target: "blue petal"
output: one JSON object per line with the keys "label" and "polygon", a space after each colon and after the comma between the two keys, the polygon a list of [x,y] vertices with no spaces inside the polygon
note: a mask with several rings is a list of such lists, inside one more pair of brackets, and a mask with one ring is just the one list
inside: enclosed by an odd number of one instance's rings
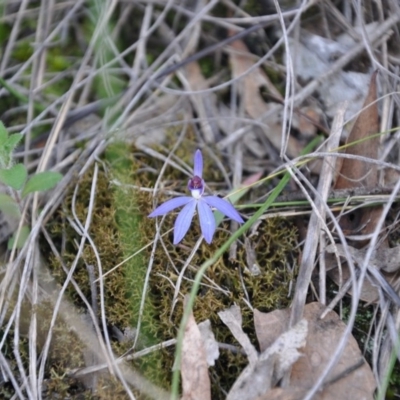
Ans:
{"label": "blue petal", "polygon": [[227,201],[216,196],[206,196],[202,198],[209,206],[214,207],[223,214],[236,221],[240,223],[243,223],[244,221],[238,212],[233,206],[232,204]]}
{"label": "blue petal", "polygon": [[186,204],[190,201],[194,199],[193,198],[188,196],[181,196],[183,197],[179,197],[171,199],[165,202],[154,210],[149,216],[150,217],[162,216],[173,210]]}
{"label": "blue petal", "polygon": [[196,150],[194,157],[194,176],[198,176],[198,177],[202,178],[203,166],[203,159],[201,151],[199,150],[200,149]]}
{"label": "blue petal", "polygon": [[196,205],[197,201],[193,198],[189,198],[191,201],[187,203],[180,212],[175,222],[174,229],[174,237],[173,244],[175,245],[179,243],[183,238],[186,234],[191,224],[195,210]]}
{"label": "blue petal", "polygon": [[216,228],[215,219],[213,213],[210,208],[209,205],[204,202],[203,199],[198,199],[198,212],[200,223],[201,230],[204,237],[207,243],[210,244],[212,240]]}

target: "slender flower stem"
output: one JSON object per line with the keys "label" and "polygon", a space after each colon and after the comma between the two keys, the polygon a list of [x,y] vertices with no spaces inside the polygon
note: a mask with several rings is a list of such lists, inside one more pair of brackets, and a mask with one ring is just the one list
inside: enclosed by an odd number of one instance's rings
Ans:
{"label": "slender flower stem", "polygon": [[[200,286],[200,283],[207,269],[217,261],[237,238],[248,230],[257,219],[263,215],[266,210],[270,207],[285,187],[289,181],[291,176],[289,172],[286,172],[279,183],[272,192],[265,202],[253,216],[230,237],[215,253],[213,257],[204,262],[197,273],[191,290],[189,298],[183,313],[177,337],[177,344],[175,354],[175,370],[173,371],[171,393],[171,400],[177,400],[178,398],[180,375],[180,371],[182,352],[182,346],[184,333],[190,313],[193,308],[194,302]],[[316,144],[320,142],[321,138],[319,136],[307,145],[303,151],[306,155]]]}
{"label": "slender flower stem", "polygon": [[291,175],[287,172],[260,209],[241,227],[215,252],[214,256],[203,263],[196,275],[190,295],[181,321],[177,339],[177,346],[175,356],[175,365],[176,367],[173,373],[172,388],[172,392],[171,399],[178,399],[179,379],[181,361],[182,351],[182,344],[184,332],[190,313],[193,308],[194,302],[202,279],[207,269],[217,261],[229,248],[232,243],[241,235],[250,228],[255,221],[267,210],[285,187],[289,181]]}

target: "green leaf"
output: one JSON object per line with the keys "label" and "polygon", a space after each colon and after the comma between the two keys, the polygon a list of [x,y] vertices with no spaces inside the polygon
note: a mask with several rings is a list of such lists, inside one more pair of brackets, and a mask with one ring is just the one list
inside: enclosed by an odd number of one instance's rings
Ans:
{"label": "green leaf", "polygon": [[22,192],[22,197],[24,197],[28,194],[34,192],[41,191],[45,191],[50,189],[54,187],[62,178],[62,174],[55,172],[50,171],[46,171],[34,175],[29,179],[24,188]]}
{"label": "green leaf", "polygon": [[27,172],[25,166],[22,164],[17,164],[12,167],[8,169],[0,169],[0,181],[6,185],[14,189],[18,190],[22,188],[26,180],[27,176]]}
{"label": "green leaf", "polygon": [[0,121],[0,146],[3,146],[8,137],[8,132],[4,125],[2,121]]}
{"label": "green leaf", "polygon": [[17,249],[21,249],[24,245],[29,236],[30,232],[30,228],[27,226],[22,226],[20,231],[15,232],[11,238],[9,240],[7,245],[8,249],[8,250],[12,250],[15,243],[15,248]]}
{"label": "green leaf", "polygon": [[9,196],[5,194],[0,194],[0,211],[1,211],[5,214],[13,218],[20,218],[21,215],[18,206],[14,200]]}
{"label": "green leaf", "polygon": [[7,149],[5,150],[11,154],[14,150],[23,137],[23,135],[21,134],[11,134],[6,140],[4,144],[4,148]]}

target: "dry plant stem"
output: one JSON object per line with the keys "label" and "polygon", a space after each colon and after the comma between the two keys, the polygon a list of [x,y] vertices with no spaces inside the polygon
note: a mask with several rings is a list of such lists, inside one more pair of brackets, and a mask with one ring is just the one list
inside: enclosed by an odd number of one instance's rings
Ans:
{"label": "dry plant stem", "polygon": [[[61,316],[69,326],[73,327],[76,333],[89,352],[89,354],[97,359],[99,358],[99,347],[105,348],[102,334],[99,326],[97,317],[95,314],[94,306],[92,308],[76,282],[72,277],[70,281],[86,306],[92,321],[92,325],[88,326],[78,314],[79,314],[67,301],[63,300],[60,309]],[[42,267],[44,277],[43,282],[47,283],[45,290],[55,305],[57,298],[57,293],[59,290],[56,286],[50,273]],[[53,252],[59,261],[67,276],[69,272],[63,262],[60,255],[46,230],[43,228],[43,232]],[[108,363],[104,363],[104,368],[103,369],[108,367]],[[93,326],[97,336],[95,337],[93,333]],[[101,357],[100,361],[104,361],[104,357]],[[96,367],[87,367],[91,369]]]}
{"label": "dry plant stem", "polygon": [[[33,60],[32,65],[31,81],[30,84],[27,119],[28,126],[31,127],[31,122],[34,117],[35,96],[40,89],[40,87],[43,82],[44,66],[45,66],[47,51],[47,45],[40,48],[38,56]],[[54,3],[51,2],[41,3],[35,38],[35,43],[42,43],[48,34],[49,24],[49,20],[52,15]],[[29,149],[31,140],[31,130],[29,127],[25,135],[25,149]],[[28,157],[24,156],[24,164],[28,165]]]}
{"label": "dry plant stem", "polygon": [[[392,119],[389,119],[390,109],[391,109],[390,105],[393,101],[393,98],[385,96],[382,103],[382,112],[381,118],[380,131],[386,131],[390,126]],[[384,71],[389,71],[388,54],[388,49],[387,42],[385,41],[381,43],[382,62]],[[384,22],[384,12],[383,8],[382,1],[377,1],[377,5],[379,16],[380,23]],[[388,78],[385,76],[381,83],[382,85],[382,92],[387,94],[388,90]]]}
{"label": "dry plant stem", "polygon": [[[72,178],[76,170],[80,169],[80,163],[78,162],[69,172],[65,178],[59,186],[49,202],[47,203],[36,224],[32,229],[30,239],[24,247],[19,253],[17,259],[13,262],[15,252],[14,248],[12,252],[8,263],[8,267],[6,271],[6,275],[3,279],[0,285],[0,310],[2,310],[2,318],[1,323],[3,322],[3,318],[7,307],[4,303],[4,299],[6,295],[10,299],[12,294],[14,285],[18,277],[16,273],[18,266],[25,258],[31,242],[34,242],[38,231],[43,221],[48,215],[50,208],[57,206],[61,196],[66,187],[67,182]],[[21,227],[27,211],[27,207],[26,206],[23,211],[20,225]],[[83,158],[88,151],[82,153]],[[12,317],[9,322],[12,323]]]}
{"label": "dry plant stem", "polygon": [[[97,310],[94,309],[93,304],[91,305],[83,293],[75,279],[71,278],[71,282],[74,288],[84,303],[92,320],[93,326],[96,332],[98,342],[103,342],[103,340],[100,327],[98,323]],[[54,255],[62,267],[65,274],[68,275],[69,271],[55,245],[46,229],[42,227],[42,231]],[[45,277],[44,282],[49,282],[49,286],[53,283],[54,279],[51,276],[50,272],[42,266],[41,269]],[[50,286],[49,290],[45,289],[51,297],[50,293],[57,292],[54,287]],[[63,311],[63,307],[61,307],[61,312]],[[104,347],[104,342],[102,346]]]}
{"label": "dry plant stem", "polygon": [[324,249],[326,245],[325,235],[323,231],[321,229],[319,236],[319,242],[320,250],[318,260],[319,258],[319,286],[318,290],[319,294],[319,301],[321,304],[326,305],[326,267],[324,254],[322,253],[321,249]]}
{"label": "dry plant stem", "polygon": [[[363,187],[356,187],[358,188],[344,189],[334,190],[330,190],[329,195],[329,199],[340,199],[349,198],[350,201],[357,200],[365,200],[369,199],[373,201],[374,200],[382,200],[388,198],[388,194],[392,193],[393,187],[377,187],[373,188]],[[277,203],[284,202],[289,202],[305,200],[306,198],[305,194],[299,190],[298,191],[294,191],[286,195],[280,196],[277,199]]]}
{"label": "dry plant stem", "polygon": [[163,77],[169,74],[157,74],[155,78],[151,78],[151,75],[157,67],[158,68],[167,57],[173,51],[176,46],[176,42],[178,42],[190,34],[192,28],[199,22],[202,17],[218,3],[218,0],[213,0],[203,8],[185,27],[176,38],[174,42],[170,43],[167,47],[157,59],[145,72],[133,88],[129,89],[126,94],[130,96],[132,92],[136,93],[133,99],[124,107],[124,111],[120,114],[116,122],[111,127],[112,130],[119,126],[123,125],[123,121],[125,121],[127,116],[131,111],[135,104],[137,103],[144,93],[148,91],[152,82],[158,78]]}
{"label": "dry plant stem", "polygon": [[[379,391],[380,383],[384,375],[381,375],[382,369],[379,367],[384,366],[384,371],[389,364],[390,355],[388,351],[388,344],[390,344],[390,338],[385,333],[385,326],[388,314],[390,310],[390,302],[385,302],[385,308],[380,307],[381,310],[377,307],[375,307],[373,317],[369,329],[366,343],[373,341],[372,362],[372,367],[376,382],[377,382]],[[376,322],[377,316],[380,311],[382,311],[378,322]]]}
{"label": "dry plant stem", "polygon": [[[257,220],[273,202],[286,185],[290,178],[290,174],[286,173],[261,208],[257,210],[255,214],[244,224],[215,252],[214,256],[209,259],[202,264],[197,272],[196,276],[187,305],[184,310],[177,337],[177,343],[175,357],[175,362],[176,368],[173,373],[172,386],[172,399],[176,399],[178,395],[179,385],[179,371],[181,363],[182,349],[182,342],[185,328],[195,300],[202,278],[209,267],[218,260],[218,259],[240,235],[250,228],[253,223],[257,221]],[[304,152],[308,151],[312,144],[309,144],[304,150]]]}
{"label": "dry plant stem", "polygon": [[[89,303],[81,291],[77,283],[71,278],[71,282],[84,302],[91,317],[93,324],[89,324],[82,319],[81,314],[77,309],[64,298],[60,307],[60,314],[67,324],[72,327],[79,338],[86,347],[92,354],[97,355],[100,359],[101,364],[93,366],[83,369],[89,373],[108,368],[109,364],[106,361],[103,354],[99,350],[104,344],[102,334]],[[142,392],[154,399],[168,399],[167,394],[163,391],[159,389],[142,377],[135,371],[131,370],[128,365],[124,364],[124,359],[120,358],[113,361],[122,369],[125,380],[135,387],[141,388]],[[43,264],[41,263],[42,272],[44,277],[44,281],[48,283],[45,288],[46,293],[49,295],[50,299],[53,303],[57,303],[59,290],[53,278],[48,270],[42,268]],[[171,344],[164,344],[162,343],[152,347],[154,351]],[[67,275],[70,272],[63,266]],[[73,375],[77,370],[74,370],[69,374]],[[92,331],[95,326],[96,334]],[[129,359],[129,356],[125,358]]]}
{"label": "dry plant stem", "polygon": [[[334,298],[329,304],[323,312],[320,317],[320,319],[324,319],[328,313],[332,311],[337,304],[346,294],[349,290],[352,284],[352,279],[350,278],[342,285],[341,285],[338,292]],[[359,274],[356,270],[356,277],[358,278]]]}
{"label": "dry plant stem", "polygon": [[[192,62],[197,61],[205,56],[214,52],[219,49],[224,47],[233,42],[247,36],[251,33],[264,27],[270,23],[275,21],[280,18],[278,14],[268,16],[260,17],[262,22],[253,25],[257,20],[256,18],[252,17],[248,22],[246,18],[227,18],[222,20],[227,21],[233,21],[236,23],[250,23],[252,26],[230,37],[204,49],[172,66],[165,69],[156,75],[154,79],[158,80],[162,77],[170,74],[174,72],[178,69]],[[286,17],[290,17],[295,16],[296,23],[299,18],[300,18],[301,14],[317,2],[317,0],[310,0],[312,1],[303,0],[303,2],[299,7],[292,11],[284,13],[282,14]],[[204,15],[204,21],[210,18],[206,15]],[[258,62],[255,68],[259,66]],[[221,84],[218,88],[221,88]]]}
{"label": "dry plant stem", "polygon": [[[381,299],[380,304],[381,316],[377,325],[376,324],[375,333],[373,336],[373,341],[374,345],[373,352],[372,357],[373,355],[372,365],[375,378],[378,385],[378,390],[380,390],[381,383],[387,374],[389,366],[389,362],[390,356],[391,351],[387,351],[388,347],[392,348],[391,340],[390,336],[384,335],[385,326],[387,325],[387,320],[390,309],[390,302],[386,301],[383,305]],[[375,310],[375,314],[379,310],[378,306]],[[372,330],[372,323],[370,328]],[[386,342],[385,344],[384,339]],[[385,366],[382,368],[380,367]]]}
{"label": "dry plant stem", "polygon": [[175,307],[175,306],[178,300],[178,296],[180,291],[181,284],[184,277],[184,272],[185,274],[186,269],[190,264],[197,251],[201,244],[203,240],[203,236],[201,236],[197,241],[193,248],[184,265],[182,268],[175,286],[170,315],[171,317],[174,311]]}
{"label": "dry plant stem", "polygon": [[97,298],[97,286],[95,282],[95,277],[94,266],[92,265],[86,265],[86,269],[87,269],[91,295],[91,304],[93,311],[94,315],[97,315],[98,311]]}
{"label": "dry plant stem", "polygon": [[[160,231],[161,223],[159,226],[157,223],[156,235],[153,246],[148,266],[146,273],[145,281],[143,287],[138,319],[136,330],[136,334],[133,347],[135,347],[140,333],[141,322],[143,314],[145,302],[146,294],[152,268],[154,261],[155,256],[155,252],[157,248],[158,241],[160,238]],[[181,144],[185,136],[187,126],[186,124],[170,153],[166,159],[156,181],[153,194],[153,198],[155,197],[156,191],[163,176],[166,168],[170,161],[172,155]]]}
{"label": "dry plant stem", "polygon": [[[356,286],[353,290],[351,311],[346,329],[338,346],[332,356],[331,360],[318,378],[312,389],[307,394],[304,400],[311,400],[315,395],[323,384],[330,371],[337,362],[345,346],[352,329],[354,323],[357,305],[359,297],[366,273],[367,273],[368,265],[372,257],[373,252],[378,242],[378,237],[390,208],[392,205],[396,196],[400,189],[400,181],[398,181],[388,201],[385,205],[380,217],[377,223],[366,253],[363,264],[360,268],[360,276],[357,283],[353,280],[353,287],[355,282]],[[350,254],[348,254],[347,257],[349,264],[349,266],[354,267]],[[353,278],[353,268],[349,268]],[[342,243],[347,250],[345,243],[343,240]]]}
{"label": "dry plant stem", "polygon": [[209,156],[219,169],[224,179],[226,186],[229,190],[231,190],[233,186],[232,184],[224,162],[221,161],[221,157],[216,154],[212,149],[208,148],[207,149],[207,155]]}
{"label": "dry plant stem", "polygon": [[[18,254],[17,259],[13,262],[9,262],[6,274],[11,274],[12,280],[8,280],[9,284],[5,286],[6,276],[3,280],[1,287],[1,301],[4,303],[5,297],[11,298],[17,280],[20,280],[18,300],[5,327],[3,339],[0,347],[2,347],[12,324],[16,325],[15,342],[17,365],[20,359],[18,349],[19,343],[18,339],[19,335],[19,314],[21,309],[21,305],[26,293],[28,278],[33,267],[34,261],[33,255],[36,244],[36,239],[40,228],[45,218],[47,218],[51,209],[56,207],[68,183],[79,169],[81,164],[81,160],[85,158],[92,150],[96,146],[95,142],[82,153],[82,159],[71,168],[63,180],[58,186],[50,200],[46,204],[36,223],[32,227],[31,233],[25,246]],[[23,382],[22,386],[26,387],[29,393],[25,372],[23,369],[20,373]],[[20,278],[16,272],[19,266],[24,260],[24,266],[22,270],[22,275]],[[3,311],[2,317],[6,316],[5,310],[9,303],[5,302],[6,308],[3,303],[0,308]],[[39,381],[40,379],[40,370],[39,372]]]}
{"label": "dry plant stem", "polygon": [[[98,168],[98,164],[95,163],[91,191],[90,204],[89,202],[88,214],[85,226],[82,226],[76,213],[75,205],[77,190],[75,190],[72,202],[72,211],[76,222],[79,228],[78,232],[82,237],[82,239],[86,238],[93,250],[99,270],[98,275],[102,277],[102,266],[101,259],[94,242],[88,232],[92,215],[95,193],[97,182]],[[107,320],[105,310],[104,282],[101,278],[99,281],[100,295],[100,302],[101,318],[104,338],[108,353],[107,355],[110,361],[110,373],[112,374],[115,372],[118,377],[125,388],[129,397],[133,399],[134,397],[119,367],[114,364],[113,350],[112,349],[107,327]]]}
{"label": "dry plant stem", "polygon": [[[0,364],[2,369],[3,377],[8,378],[9,378],[15,390],[15,394],[14,397],[18,396],[21,400],[25,400],[25,396],[22,393],[21,389],[18,384],[10,367],[8,360],[4,357],[3,352],[0,352]],[[6,374],[3,373],[6,372]]]}
{"label": "dry plant stem", "polygon": [[29,0],[23,0],[20,5],[16,18],[12,25],[12,30],[8,38],[7,44],[2,55],[2,58],[0,66],[0,76],[4,76],[5,69],[9,61],[10,55],[15,45],[16,40],[20,31],[19,31],[22,19],[24,18],[24,13],[28,6]]}
{"label": "dry plant stem", "polygon": [[[139,254],[147,248],[153,245],[154,244],[154,240],[153,240],[131,255],[101,276],[94,281],[95,282],[99,281],[100,279],[104,279],[107,275],[111,273],[124,264]],[[173,231],[173,228],[172,228],[166,232],[162,235],[160,236],[162,237],[167,235]]]}
{"label": "dry plant stem", "polygon": [[[72,264],[69,272],[57,299],[54,308],[49,330],[42,353],[42,357],[39,369],[39,380],[38,385],[42,384],[44,377],[44,371],[47,358],[49,352],[52,333],[57,315],[61,305],[63,295],[71,279],[74,272],[88,236],[88,231],[90,226],[94,201],[94,197],[96,180],[94,176],[89,204],[87,218],[85,222],[85,226],[83,229],[81,241],[76,258]],[[103,353],[108,363],[110,372],[113,371],[112,364],[112,352],[108,353],[106,347],[102,347]],[[107,330],[105,332],[106,340],[108,339]],[[78,188],[76,185],[75,195]]]}
{"label": "dry plant stem", "polygon": [[[365,45],[365,49],[369,56],[372,64],[375,68],[377,68],[387,76],[390,76],[398,82],[398,76],[392,72],[378,61],[379,60],[375,57],[376,49],[372,48],[373,41],[368,36],[365,28],[366,24],[365,24],[363,8],[362,2],[359,0],[356,2],[357,6],[357,15],[361,29],[361,33],[362,39]],[[398,19],[400,19],[399,12],[393,12],[393,15],[397,15]],[[387,55],[384,51],[383,55],[385,60],[387,60]],[[385,48],[386,39],[381,45]],[[382,19],[379,24],[383,23]],[[387,34],[390,36],[392,33]],[[379,1],[376,2],[379,3]]]}
{"label": "dry plant stem", "polygon": [[14,319],[13,316],[15,316],[14,325],[14,355],[16,359],[19,371],[21,375],[22,381],[25,386],[29,398],[33,398],[32,389],[28,383],[28,380],[26,376],[24,365],[23,365],[19,348],[20,342],[20,320],[22,305],[24,299],[28,288],[29,277],[35,264],[31,261],[34,259],[35,244],[32,242],[28,248],[27,255],[24,265],[22,274],[17,303],[13,311],[13,315],[10,319],[10,323]]}
{"label": "dry plant stem", "polygon": [[[24,71],[28,69],[33,61],[37,57],[40,52],[42,47],[51,45],[52,41],[54,40],[56,36],[60,34],[61,31],[70,21],[85,2],[84,0],[77,0],[73,5],[73,6],[68,12],[65,16],[50,34],[42,44],[42,45],[37,47],[30,58],[22,65],[22,67],[18,69],[8,81],[10,83],[14,82],[19,78],[20,78]],[[2,88],[0,91],[0,96],[5,94],[6,89]]]}
{"label": "dry plant stem", "polygon": [[[284,37],[281,37],[268,52],[255,63],[241,75],[236,77],[221,84],[208,89],[204,89],[195,91],[189,93],[185,91],[172,89],[165,87],[158,86],[163,92],[176,95],[186,95],[199,94],[211,92],[230,87],[233,83],[238,81],[258,68],[281,46],[284,41]],[[305,11],[314,1],[307,2],[307,0],[303,0],[303,1],[298,10],[295,17],[286,31],[288,35],[292,30],[293,30],[301,16],[303,11]],[[161,72],[159,76],[156,76],[157,79],[164,76],[165,74],[173,72],[177,68],[185,65],[189,62],[185,59],[184,62],[185,63],[176,65],[172,69],[172,71]],[[281,107],[280,103],[279,105],[271,109],[263,118],[279,111]],[[230,38],[235,38],[237,41],[237,36],[235,35]],[[202,54],[200,58],[206,54]],[[200,54],[201,52],[197,53]]]}
{"label": "dry plant stem", "polygon": [[[33,268],[32,273],[31,293],[32,297],[31,301],[32,303],[32,311],[29,329],[29,375],[30,385],[32,390],[32,394],[34,399],[39,398],[38,394],[37,369],[37,329],[38,325],[37,320],[37,315],[36,308],[38,304],[38,272],[36,268]],[[34,252],[37,253],[38,249]]]}
{"label": "dry plant stem", "polygon": [[[368,157],[361,156],[350,154],[341,153],[337,153],[331,152],[332,153],[322,152],[316,153],[310,153],[309,157],[303,156],[297,157],[295,161],[299,164],[303,163],[310,160],[310,158],[323,158],[327,156],[334,156],[337,158],[341,158],[358,160],[363,161],[367,163],[374,164],[378,165],[381,168],[386,168],[393,169],[400,172],[400,166],[392,163],[384,162],[380,160],[372,159]],[[285,167],[286,163],[285,165],[279,168],[278,170],[282,170],[282,167]]]}
{"label": "dry plant stem", "polygon": [[136,79],[140,76],[140,70],[142,66],[142,63],[146,58],[147,33],[150,25],[153,12],[153,6],[150,4],[148,4],[145,9],[143,20],[140,31],[138,42],[138,46],[132,67],[132,75],[131,82]]}
{"label": "dry plant stem", "polygon": [[334,383],[339,381],[347,376],[364,365],[365,361],[362,357],[361,359],[353,365],[347,368],[343,371],[334,376],[333,378],[328,380],[324,383],[323,387],[326,387]]}
{"label": "dry plant stem", "polygon": [[[321,227],[325,223],[326,207],[326,203],[330,189],[332,179],[334,172],[335,158],[331,156],[324,159],[319,180],[317,191],[320,195],[315,198],[315,206],[311,215],[301,261],[298,278],[296,283],[293,303],[291,311],[290,326],[294,326],[301,320],[303,313],[307,294],[315,259]],[[346,105],[342,105],[334,119],[331,134],[328,140],[327,145],[328,149],[334,149],[338,147],[343,126]]]}
{"label": "dry plant stem", "polygon": [[[285,97],[283,113],[282,133],[281,138],[282,136],[280,154],[281,159],[286,153],[289,141],[289,137],[291,129],[292,120],[293,116],[293,110],[294,106],[293,97],[295,90],[295,78],[292,60],[289,43],[288,34],[279,4],[278,0],[274,0],[274,4],[278,14],[280,23],[282,29],[285,47],[286,57],[286,74]],[[298,27],[297,23],[295,27]]]}
{"label": "dry plant stem", "polygon": [[[178,164],[171,160],[170,157],[165,157],[165,156],[150,148],[146,146],[140,145],[138,145],[139,150],[143,151],[144,152],[151,157],[160,160],[183,173],[189,176],[189,172],[183,168]],[[154,193],[153,196],[154,198]]]}
{"label": "dry plant stem", "polygon": [[[295,104],[301,103],[311,95],[323,81],[329,78],[342,69],[357,56],[364,51],[365,47],[365,43],[363,42],[356,45],[334,63],[329,71],[323,75],[315,79],[308,84],[295,96],[293,100]],[[385,21],[380,25],[377,28],[371,35],[370,40],[372,44],[388,33],[387,32],[400,20],[400,15],[393,14]]]}
{"label": "dry plant stem", "polygon": [[[206,21],[212,22],[217,25],[227,28],[234,28],[240,31],[245,29],[235,24],[244,24],[253,26],[257,24],[261,24],[256,28],[259,29],[264,27],[268,24],[272,23],[278,20],[278,16],[276,14],[257,16],[251,16],[247,17],[244,11],[238,8],[238,14],[244,15],[244,17],[230,17],[226,18],[216,17],[210,15],[206,15],[202,18]],[[195,14],[194,12],[175,4],[173,8],[185,15],[192,16],[192,18]],[[284,18],[289,18],[294,16],[298,13],[299,7],[294,7],[287,11],[283,12]],[[154,4],[163,5],[166,3],[162,1],[152,0],[143,0],[147,4],[149,3]],[[308,8],[317,3],[317,1],[310,1],[307,6]],[[230,9],[238,6],[232,5],[231,4]]]}
{"label": "dry plant stem", "polygon": [[[115,360],[115,363],[121,363],[125,360],[128,361],[138,359],[143,357],[156,351],[172,346],[176,344],[176,339],[170,339],[166,341],[158,344],[157,344],[145,349],[139,351],[133,354],[127,355],[119,358]],[[69,371],[68,375],[71,376],[78,377],[83,376],[90,373],[97,372],[103,370],[107,368],[107,364],[103,363],[98,365],[82,368],[76,369]]]}
{"label": "dry plant stem", "polygon": [[[45,146],[41,160],[38,168],[38,172],[44,171],[48,164],[51,153],[65,121],[68,112],[71,106],[73,97],[75,93],[74,88],[77,83],[81,80],[84,75],[86,66],[89,62],[95,47],[96,42],[99,38],[104,28],[109,21],[111,13],[116,5],[116,1],[112,1],[112,6],[108,6],[107,13],[104,10],[97,25],[89,46],[80,64],[79,69],[76,74],[67,98],[63,104]],[[35,203],[37,202],[37,196],[35,196]],[[33,208],[36,209],[36,203]]]}
{"label": "dry plant stem", "polygon": [[336,23],[343,26],[342,27],[343,31],[351,37],[354,41],[358,41],[359,39],[359,35],[355,32],[354,28],[347,20],[344,16],[332,2],[332,0],[324,0],[324,4],[332,15]]}
{"label": "dry plant stem", "polygon": [[[142,319],[143,315],[148,286],[151,272],[154,261],[155,256],[155,252],[157,248],[158,241],[160,238],[160,225],[157,224],[156,229],[156,233],[148,265],[146,272],[145,280],[143,283],[143,287],[140,306],[139,309],[138,321],[137,321],[135,338],[134,339],[133,348],[135,348],[137,343],[139,339],[140,332]],[[164,216],[162,220],[166,217]]]}

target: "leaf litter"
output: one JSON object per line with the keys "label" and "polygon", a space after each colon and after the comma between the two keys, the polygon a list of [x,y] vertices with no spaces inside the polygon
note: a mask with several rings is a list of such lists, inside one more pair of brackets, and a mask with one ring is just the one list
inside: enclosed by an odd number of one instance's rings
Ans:
{"label": "leaf litter", "polygon": [[[210,381],[208,373],[208,359],[213,363],[215,354],[217,357],[219,353],[215,353],[215,347],[214,343],[210,346],[213,334],[208,328],[207,331],[203,328],[203,332],[207,333],[209,345],[206,348],[202,333],[194,318],[193,314],[191,314],[187,323],[184,336],[182,351],[183,355],[181,363],[182,387],[182,399],[188,400],[191,399],[211,399],[211,392]],[[206,349],[213,350],[209,357]]]}
{"label": "leaf litter", "polygon": [[[170,314],[171,324],[157,344],[147,342],[146,297],[164,284],[164,293],[174,292],[173,301],[183,298],[197,268],[187,252],[196,249],[206,260],[213,251],[199,243],[172,248],[162,225],[156,224],[156,232],[143,247],[132,249],[135,269],[140,265],[137,255],[153,245],[146,274],[149,280],[156,274],[156,284],[143,284],[143,305],[133,319],[126,307],[115,313],[110,304],[120,302],[119,291],[109,283],[132,254],[121,260],[113,255],[121,233],[111,232],[113,247],[103,248],[101,239],[109,235],[108,226],[96,235],[96,219],[107,220],[94,212],[96,199],[104,198],[94,172],[90,189],[83,197],[78,195],[88,172],[103,167],[107,178],[111,178],[109,167],[101,156],[116,138],[131,147],[137,175],[146,179],[125,184],[122,177],[111,182],[128,193],[134,185],[136,192],[171,196],[182,192],[189,163],[180,150],[195,146],[206,150],[213,156],[211,189],[223,197],[249,177],[268,177],[268,182],[258,180],[247,187],[241,212],[249,219],[254,211],[248,205],[262,202],[275,185],[277,169],[290,170],[294,177],[288,186],[312,203],[311,210],[296,205],[284,215],[312,213],[307,239],[315,243],[298,245],[303,254],[283,260],[279,268],[295,271],[300,263],[310,275],[302,283],[294,271],[286,283],[289,299],[293,292],[303,291],[302,305],[295,294],[291,310],[279,301],[273,303],[260,282],[265,275],[265,260],[277,250],[259,248],[262,222],[278,211],[267,212],[251,228],[251,241],[246,232],[230,251],[233,274],[218,286],[208,275],[195,302],[214,303],[216,312],[233,336],[235,345],[216,341],[222,330],[215,315],[196,325],[197,308],[184,329],[181,370],[183,399],[229,398],[233,399],[372,398],[376,387],[382,394],[391,374],[390,363],[398,334],[399,284],[398,218],[388,211],[395,199],[398,181],[398,99],[391,91],[398,86],[399,50],[398,24],[400,19],[396,2],[365,2],[365,10],[356,9],[349,2],[304,2],[296,9],[257,10],[224,2],[180,4],[104,2],[98,11],[79,0],[71,7],[66,3],[31,5],[24,2],[4,5],[2,47],[0,100],[5,100],[1,118],[13,132],[21,132],[25,139],[17,155],[26,162],[30,174],[46,165],[65,174],[65,183],[49,196],[42,196],[12,212],[32,223],[26,247],[16,254],[5,252],[0,295],[2,340],[0,393],[20,398],[87,397],[92,398],[169,398],[169,380],[158,386],[141,373],[140,366],[129,362],[175,345],[176,319],[180,306]],[[297,158],[306,144],[319,133],[326,134],[346,98],[348,102],[341,140],[348,144],[341,152],[327,142],[313,154],[338,175],[329,194],[330,182],[316,186],[316,181],[326,179],[325,169],[302,167],[304,159]],[[371,303],[378,320],[368,319],[373,337],[366,339],[365,351],[371,370],[351,333],[359,301]],[[246,354],[247,365],[226,385],[218,364],[225,352]],[[390,181],[392,193],[380,204],[367,207],[353,206],[358,189],[374,192]],[[2,214],[0,240],[4,244],[17,228]],[[334,191],[347,194],[346,202],[327,203]],[[252,307],[257,293],[265,298],[264,313]],[[286,152],[281,159],[282,132],[290,133]],[[152,271],[152,260],[161,257],[165,270]],[[247,287],[241,274],[249,270],[255,287]],[[122,338],[125,330],[134,331],[131,348]],[[338,293],[327,286],[325,271],[338,285]],[[218,230],[233,235],[237,227],[224,225]],[[79,22],[89,14],[93,32]],[[249,331],[248,310],[252,311],[255,330]],[[150,196],[139,204],[150,213]],[[173,363],[157,364],[162,356],[151,359],[161,369]],[[79,235],[71,241],[67,233],[72,230]],[[163,161],[163,167],[154,168],[155,159]],[[340,301],[339,315],[331,309]],[[108,253],[117,265],[108,266]],[[233,275],[239,283],[233,290]],[[347,121],[360,112],[354,123]],[[383,134],[393,128],[390,138]]]}

